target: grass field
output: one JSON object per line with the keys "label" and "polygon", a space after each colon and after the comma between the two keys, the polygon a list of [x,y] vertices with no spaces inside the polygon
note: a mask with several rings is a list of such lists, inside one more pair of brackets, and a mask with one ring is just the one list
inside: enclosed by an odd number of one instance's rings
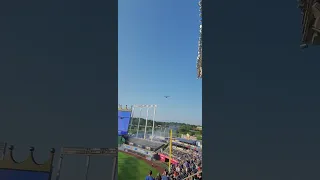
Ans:
{"label": "grass field", "polygon": [[152,170],[154,176],[158,173],[157,170],[152,167],[144,161],[137,158],[133,156],[131,156],[122,152],[118,152],[118,180],[144,180],[150,170]]}

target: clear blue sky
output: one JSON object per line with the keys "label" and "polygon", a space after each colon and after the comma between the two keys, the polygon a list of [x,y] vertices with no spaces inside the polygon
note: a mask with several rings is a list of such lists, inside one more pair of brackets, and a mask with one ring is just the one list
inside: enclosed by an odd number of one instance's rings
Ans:
{"label": "clear blue sky", "polygon": [[[190,0],[163,0],[159,1],[141,0],[119,0],[119,35],[119,58],[119,91],[119,104],[125,104],[129,105],[138,104],[158,104],[156,120],[161,121],[170,121],[183,122],[202,125],[202,84],[201,80],[196,79],[196,63],[199,29],[199,12],[198,1]],[[164,98],[165,95],[172,96],[168,99]]]}

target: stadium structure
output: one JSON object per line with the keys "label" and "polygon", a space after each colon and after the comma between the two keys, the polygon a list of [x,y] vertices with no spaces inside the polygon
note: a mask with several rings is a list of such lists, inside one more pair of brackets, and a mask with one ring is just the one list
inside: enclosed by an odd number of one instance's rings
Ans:
{"label": "stadium structure", "polygon": [[320,45],[320,1],[318,0],[298,0],[298,7],[299,7],[301,11],[302,19],[301,26],[302,24],[302,31],[301,33],[302,35],[300,48],[306,48],[310,45]]}
{"label": "stadium structure", "polygon": [[198,48],[197,65],[196,64],[197,72],[197,76],[198,78],[202,78],[202,0],[199,1],[200,17],[199,34]]}
{"label": "stadium structure", "polygon": [[[133,154],[140,157],[145,159],[153,163],[160,163],[167,164],[167,168],[170,169],[171,165],[176,165],[184,161],[186,157],[193,157],[193,153],[202,154],[202,147],[199,141],[181,138],[172,136],[172,130],[170,127],[170,136],[160,136],[154,134],[154,130],[155,108],[154,110],[153,123],[151,135],[146,134],[147,122],[145,123],[144,128],[144,132],[143,136],[140,136],[137,129],[137,133],[129,133],[129,130],[132,125],[132,120],[134,112],[134,109],[139,109],[139,112],[141,112],[142,108],[147,108],[156,107],[156,105],[134,105],[129,107],[118,105],[118,150],[126,153]],[[139,121],[138,126],[140,126],[140,119],[141,113],[139,113]],[[148,114],[145,120],[148,121]],[[184,177],[183,179],[188,177]]]}
{"label": "stadium structure", "polygon": [[7,147],[7,143],[1,142],[0,143],[0,151],[1,155],[0,164],[0,179],[7,180],[23,180],[27,179],[38,180],[50,180],[51,178],[52,171],[53,167],[53,163],[55,151],[54,149],[51,149],[48,159],[42,164],[36,162],[34,156],[34,150],[35,150],[32,146],[29,150],[29,154],[25,160],[21,162],[17,162],[13,155],[14,147],[15,146],[11,146]]}
{"label": "stadium structure", "polygon": [[[0,142],[0,179],[7,180],[30,180],[28,179],[37,180],[52,180],[52,175],[54,172],[54,165],[53,165],[55,153],[55,148],[50,150],[49,158],[42,164],[35,161],[34,152],[35,148],[31,146],[29,154],[26,159],[21,162],[16,161],[13,154],[14,146],[10,146],[8,147],[6,142]],[[87,158],[86,163],[85,180],[88,180],[88,175],[90,164],[90,158],[93,156],[111,156],[113,159],[113,168],[111,180],[116,180],[117,170],[117,162],[118,148],[94,148],[72,147],[63,147],[60,152],[60,158],[55,170],[57,170],[55,180],[59,180],[61,176],[62,163],[65,156],[70,156],[75,155],[80,156],[84,156]]]}

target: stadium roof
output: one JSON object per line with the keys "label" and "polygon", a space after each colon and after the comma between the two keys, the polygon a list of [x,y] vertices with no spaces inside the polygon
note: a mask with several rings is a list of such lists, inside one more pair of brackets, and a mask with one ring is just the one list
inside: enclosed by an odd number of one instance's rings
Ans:
{"label": "stadium roof", "polygon": [[177,140],[184,143],[192,144],[196,144],[197,141],[184,139],[182,138],[176,138],[176,140]]}

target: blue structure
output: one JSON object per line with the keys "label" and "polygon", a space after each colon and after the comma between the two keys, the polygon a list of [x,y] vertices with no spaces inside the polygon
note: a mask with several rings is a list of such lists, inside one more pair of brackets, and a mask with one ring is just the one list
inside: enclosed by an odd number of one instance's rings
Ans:
{"label": "blue structure", "polygon": [[34,152],[34,148],[30,148],[30,153],[26,160],[19,162],[15,161],[13,157],[13,147],[12,145],[9,149],[9,153],[6,154],[4,158],[0,160],[0,179],[3,180],[49,180],[51,179],[53,158],[54,158],[54,149],[51,150],[49,159],[43,164],[39,164],[35,162],[33,152]]}
{"label": "blue structure", "polygon": [[129,125],[131,117],[132,109],[127,108],[127,106],[124,108],[121,107],[123,106],[119,106],[118,109],[118,135],[120,136],[129,134],[128,133]]}

